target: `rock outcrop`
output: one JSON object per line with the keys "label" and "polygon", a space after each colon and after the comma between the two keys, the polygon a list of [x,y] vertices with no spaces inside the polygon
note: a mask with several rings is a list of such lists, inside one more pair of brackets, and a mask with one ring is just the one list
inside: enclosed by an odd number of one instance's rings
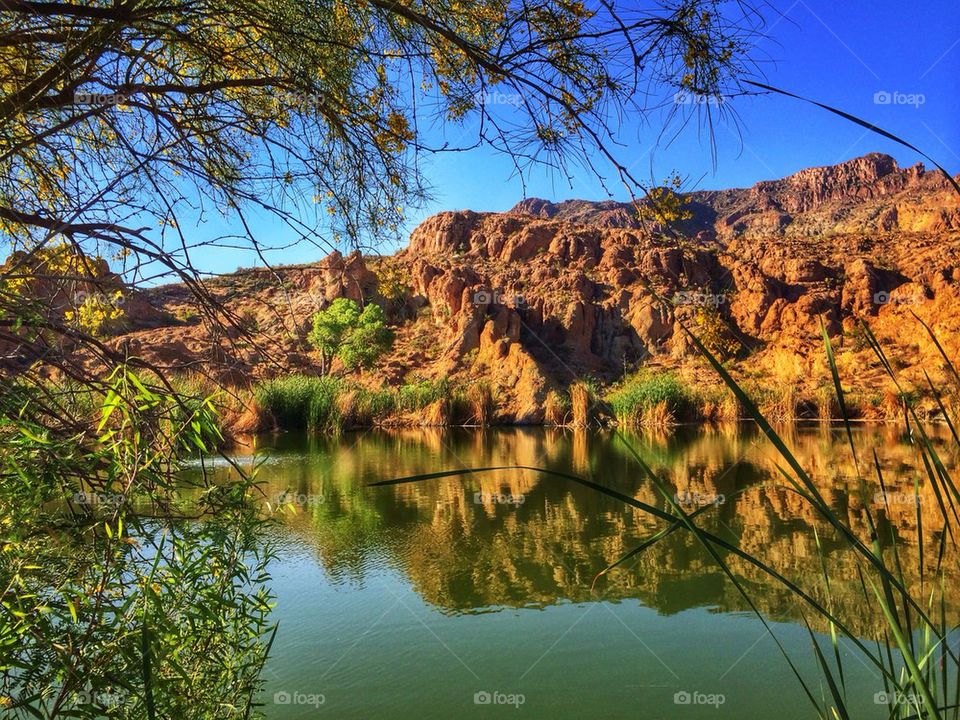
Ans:
{"label": "rock outcrop", "polygon": [[882,386],[882,373],[864,348],[858,322],[868,321],[907,374],[943,365],[912,313],[931,325],[950,354],[960,347],[960,200],[946,178],[919,165],[901,170],[890,156],[872,154],[831,167],[807,169],[784,179],[761,182],[748,189],[694,192],[681,197],[690,216],[663,233],[645,226],[633,205],[614,202],[525,200],[506,213],[444,212],[429,218],[412,232],[408,246],[391,258],[332,255],[315,265],[243,271],[210,285],[214,296],[236,317],[244,318],[261,342],[253,344],[211,335],[199,320],[185,317],[189,296],[181,286],[158,288],[149,297],[166,315],[181,318],[163,328],[142,328],[119,340],[170,365],[221,361],[252,374],[310,370],[316,362],[304,340],[312,313],[338,296],[388,304],[378,291],[378,273],[387,265],[407,283],[400,307],[390,306],[397,333],[395,350],[369,379],[380,382],[445,375],[486,381],[497,387],[505,420],[538,421],[547,391],[588,375],[606,382],[643,363],[675,367],[700,377],[704,372],[686,329],[703,338],[739,372],[776,384],[824,382],[821,322],[857,384]]}

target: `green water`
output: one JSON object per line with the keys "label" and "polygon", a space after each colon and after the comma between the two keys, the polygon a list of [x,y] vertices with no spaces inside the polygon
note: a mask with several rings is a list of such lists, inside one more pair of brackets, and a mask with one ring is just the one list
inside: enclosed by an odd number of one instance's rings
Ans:
{"label": "green water", "polygon": [[[816,715],[770,634],[775,634],[817,696],[830,694],[820,681],[798,601],[764,574],[734,557],[726,557],[768,622],[769,632],[692,536],[677,531],[594,584],[596,573],[664,526],[663,522],[569,481],[519,470],[371,489],[369,482],[444,469],[513,465],[545,467],[585,477],[662,509],[664,500],[612,434],[525,429],[491,431],[412,431],[351,433],[334,440],[288,436],[259,441],[272,448],[260,474],[271,500],[283,495],[294,504],[278,534],[279,558],[272,568],[279,632],[267,670],[263,710],[269,718],[552,718],[810,718]],[[715,503],[700,521],[705,528],[740,545],[822,599],[825,591],[813,528],[820,533],[835,612],[865,637],[873,637],[883,621],[867,614],[853,559],[827,525],[777,480],[775,453],[753,428],[735,427],[662,436],[630,436],[630,442],[687,505]],[[843,432],[815,426],[788,430],[785,437],[835,508],[861,528],[868,508],[879,516],[882,535],[899,537],[906,584],[917,582],[917,545],[936,541],[938,528],[926,525],[918,533],[913,488],[919,458],[893,427],[866,427],[856,433],[859,448],[878,451],[888,483],[887,509],[875,486],[858,480]],[[842,647],[848,702],[858,718],[887,718],[886,708],[873,700],[884,689],[879,674]],[[956,462],[942,433],[935,432],[949,466]],[[811,624],[822,640],[828,628],[811,616]],[[948,619],[956,623],[957,607],[947,607]],[[920,502],[931,501],[921,480]]]}

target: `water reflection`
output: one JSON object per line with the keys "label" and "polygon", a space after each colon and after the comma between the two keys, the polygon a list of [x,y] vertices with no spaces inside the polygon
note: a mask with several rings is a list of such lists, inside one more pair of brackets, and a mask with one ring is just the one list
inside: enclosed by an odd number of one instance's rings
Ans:
{"label": "water reflection", "polygon": [[[271,440],[271,461],[260,470],[269,498],[290,500],[296,509],[285,518],[298,543],[309,545],[333,582],[362,584],[370,563],[386,562],[405,577],[418,595],[445,614],[476,614],[512,607],[543,607],[566,601],[635,599],[664,615],[701,606],[734,613],[749,608],[690,532],[675,532],[593,584],[597,573],[666,525],[663,521],[589,489],[529,470],[501,470],[478,475],[377,488],[367,487],[373,481],[449,469],[522,465],[575,473],[661,509],[668,505],[654,483],[645,478],[623,442],[613,434],[518,428],[490,431],[406,430],[349,435],[336,439],[283,436]],[[784,480],[776,465],[784,462],[753,426],[728,426],[659,436],[629,435],[627,440],[687,508],[712,504],[699,520],[704,528],[764,560],[845,618],[854,632],[871,637],[884,626],[882,618],[862,614],[863,592],[854,556],[827,523]],[[861,467],[873,467],[872,450],[877,450],[887,494],[875,480],[859,478],[844,430],[813,426],[783,429],[783,437],[836,511],[867,538],[867,513],[873,513],[883,542],[897,545],[905,584],[916,592],[933,580],[933,563],[928,560],[925,578],[919,572],[920,550],[935,558],[942,532],[937,499],[918,454],[894,426],[858,428],[855,438]],[[757,606],[773,619],[800,621],[800,608],[794,596],[759,569],[732,555],[724,555],[732,570],[745,581]],[[958,461],[947,434],[934,427],[930,432],[948,469]],[[948,597],[947,618],[952,625],[959,618],[955,601]],[[821,552],[830,580],[830,599],[822,575]],[[917,501],[925,512],[919,524]]]}

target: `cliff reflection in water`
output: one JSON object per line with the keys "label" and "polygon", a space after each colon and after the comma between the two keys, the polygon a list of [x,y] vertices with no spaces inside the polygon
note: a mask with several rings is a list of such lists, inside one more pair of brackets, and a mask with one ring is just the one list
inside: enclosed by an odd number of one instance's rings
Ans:
{"label": "cliff reflection in water", "polygon": [[[285,518],[297,542],[307,542],[334,582],[362,582],[368,562],[387,563],[403,574],[422,598],[448,613],[491,612],[503,607],[536,607],[566,601],[634,599],[665,614],[700,605],[723,611],[746,611],[748,606],[689,532],[676,531],[591,586],[597,573],[665,525],[662,521],[591,490],[532,471],[506,471],[378,488],[367,487],[374,481],[446,469],[515,465],[544,467],[589,478],[656,507],[667,509],[664,499],[613,434],[536,429],[511,429],[494,431],[410,430],[344,436],[338,440],[284,436],[273,440],[272,458],[260,471],[271,499],[289,490],[297,508]],[[698,521],[703,528],[738,544],[828,605],[814,527],[819,535],[830,579],[833,607],[855,632],[871,635],[883,626],[883,618],[862,616],[863,596],[854,556],[804,500],[789,489],[776,467],[779,457],[754,427],[729,427],[684,431],[670,436],[628,435],[629,441],[688,507],[717,501]],[[876,481],[859,481],[843,429],[820,427],[783,429],[785,439],[831,505],[856,528],[867,528],[866,509],[875,514],[883,541],[896,537],[906,585],[919,590],[919,548],[924,543],[928,569],[923,582],[930,584],[942,527],[937,501],[917,453],[894,426],[858,428],[855,437],[862,466],[869,467],[876,448],[886,483],[886,504]],[[800,620],[800,605],[789,592],[755,567],[728,553],[725,560],[745,582],[758,606],[773,619]],[[938,427],[930,429],[946,466],[953,469],[958,459]],[[914,486],[916,480],[924,516],[919,538]],[[947,608],[949,623],[958,617],[956,606]]]}

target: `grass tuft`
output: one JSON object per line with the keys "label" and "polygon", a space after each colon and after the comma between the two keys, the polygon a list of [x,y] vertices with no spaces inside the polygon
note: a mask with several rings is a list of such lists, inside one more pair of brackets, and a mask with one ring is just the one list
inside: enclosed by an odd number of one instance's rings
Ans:
{"label": "grass tuft", "polygon": [[624,379],[619,386],[607,395],[607,400],[619,422],[624,425],[635,426],[651,424],[656,425],[667,425],[694,417],[694,408],[693,395],[683,383],[672,373],[661,373],[655,374],[648,371],[640,371]]}

